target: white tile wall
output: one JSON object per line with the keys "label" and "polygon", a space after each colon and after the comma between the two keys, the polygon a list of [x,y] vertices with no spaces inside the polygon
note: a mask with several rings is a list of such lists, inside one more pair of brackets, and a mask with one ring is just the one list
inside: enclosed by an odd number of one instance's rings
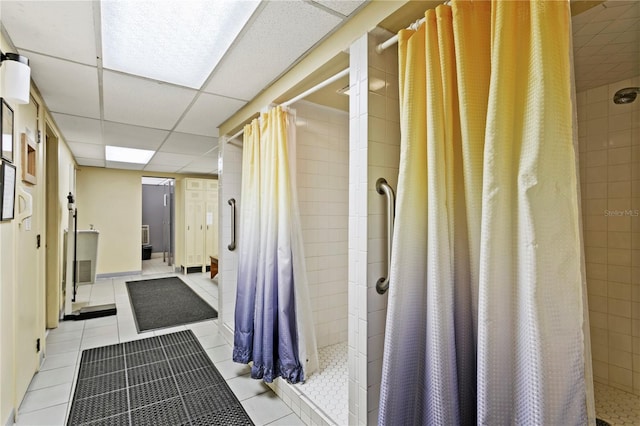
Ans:
{"label": "white tile wall", "polygon": [[[219,263],[219,315],[221,319],[220,331],[229,343],[233,342],[234,317],[235,313],[235,302],[237,283],[237,258],[238,248],[231,252],[228,247],[231,241],[231,208],[227,201],[233,197],[236,201],[236,223],[239,219],[242,160],[242,148],[241,141],[237,140],[227,143],[224,138],[220,138],[220,150],[222,157],[222,168],[219,173],[218,187],[219,191],[219,213],[220,217],[219,224]],[[236,227],[236,243],[239,236],[238,230]]]}
{"label": "white tile wall", "polygon": [[374,288],[379,277],[386,275],[386,223],[384,198],[375,191],[375,183],[379,177],[384,177],[394,189],[397,185],[400,143],[397,64],[397,47],[391,47],[382,54],[375,53],[375,46],[393,35],[385,31],[377,29],[355,42],[351,47],[350,107],[349,260],[349,290],[350,294],[349,317],[349,397],[350,411],[349,424],[376,424],[384,338],[387,298],[378,294]]}
{"label": "white tile wall", "polygon": [[581,183],[585,249],[594,377],[597,381],[640,396],[640,218],[638,214],[640,210],[640,101],[625,105],[615,105],[612,100],[614,93],[623,87],[640,87],[640,76],[578,93],[577,98]]}
{"label": "white tile wall", "polygon": [[349,122],[347,113],[303,101],[292,105],[296,112],[297,189],[299,202],[309,285],[318,348],[347,341],[347,311],[348,307],[347,286],[348,192],[348,128]]}

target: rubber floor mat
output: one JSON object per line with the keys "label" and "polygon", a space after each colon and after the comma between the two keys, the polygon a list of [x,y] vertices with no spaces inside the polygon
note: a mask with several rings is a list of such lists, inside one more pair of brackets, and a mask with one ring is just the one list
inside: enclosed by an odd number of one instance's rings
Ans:
{"label": "rubber floor mat", "polygon": [[90,425],[121,425],[134,426],[142,425],[165,426],[188,425],[254,425],[246,412],[210,359],[191,330],[129,342],[85,350],[82,353],[78,376],[67,425],[71,426]]}

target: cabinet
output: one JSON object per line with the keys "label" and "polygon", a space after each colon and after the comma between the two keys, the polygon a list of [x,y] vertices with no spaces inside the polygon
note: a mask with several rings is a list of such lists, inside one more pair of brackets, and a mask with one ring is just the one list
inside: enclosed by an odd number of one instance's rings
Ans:
{"label": "cabinet", "polygon": [[184,251],[182,268],[184,272],[200,272],[209,270],[211,256],[217,257],[218,245],[218,180],[187,178],[185,182],[184,199]]}

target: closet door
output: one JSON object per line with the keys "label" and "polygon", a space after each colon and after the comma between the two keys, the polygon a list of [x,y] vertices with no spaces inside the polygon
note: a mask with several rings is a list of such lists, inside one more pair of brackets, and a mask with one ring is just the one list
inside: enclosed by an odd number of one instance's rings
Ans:
{"label": "closet door", "polygon": [[185,199],[186,197],[185,207],[185,266],[189,267],[203,264],[203,248],[204,244],[203,229],[204,201],[201,191],[185,191]]}
{"label": "closet door", "polygon": [[217,181],[212,180],[207,182],[207,186],[205,206],[205,225],[206,231],[204,252],[205,250],[205,262],[209,262],[209,256],[218,257],[218,190]]}

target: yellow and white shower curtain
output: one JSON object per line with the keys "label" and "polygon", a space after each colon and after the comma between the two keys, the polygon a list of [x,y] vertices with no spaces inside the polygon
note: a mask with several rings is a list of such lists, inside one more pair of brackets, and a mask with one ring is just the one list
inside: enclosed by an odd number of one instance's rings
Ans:
{"label": "yellow and white shower curtain", "polygon": [[399,32],[399,78],[401,113],[401,159],[398,185],[379,414],[380,425],[445,425],[468,424],[499,425],[584,425],[594,416],[587,407],[588,389],[586,385],[583,284],[573,121],[570,10],[568,1],[452,1],[451,6],[442,5],[425,13],[426,22],[418,29]]}
{"label": "yellow and white shower curtain", "polygon": [[251,377],[269,382],[280,376],[292,383],[304,381],[318,366],[317,349],[311,314],[301,229],[294,175],[295,157],[291,155],[295,142],[295,117],[281,107],[276,107],[251,122],[244,128],[242,175],[238,248],[239,252],[234,337],[233,360],[242,363],[252,362]]}

